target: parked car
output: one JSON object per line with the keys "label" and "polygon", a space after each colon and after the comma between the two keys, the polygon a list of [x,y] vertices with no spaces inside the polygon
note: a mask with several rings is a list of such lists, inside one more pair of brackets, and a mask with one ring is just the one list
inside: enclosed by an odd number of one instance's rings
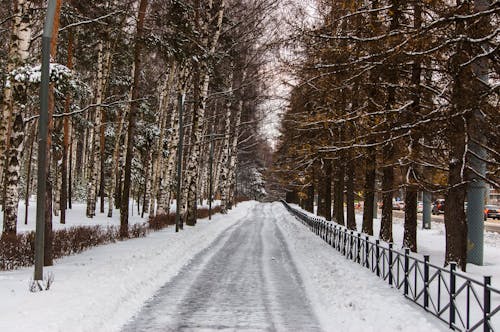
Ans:
{"label": "parked car", "polygon": [[438,199],[434,201],[432,207],[432,214],[436,215],[440,214],[444,214],[445,199]]}
{"label": "parked car", "polygon": [[491,205],[485,205],[484,216],[484,220],[486,220],[488,218],[496,219],[500,219],[500,208],[499,206]]}
{"label": "parked car", "polygon": [[393,201],[392,204],[392,209],[395,210],[404,210],[405,205],[403,201]]}
{"label": "parked car", "polygon": [[422,201],[418,201],[417,204],[417,213],[423,213],[423,203]]}

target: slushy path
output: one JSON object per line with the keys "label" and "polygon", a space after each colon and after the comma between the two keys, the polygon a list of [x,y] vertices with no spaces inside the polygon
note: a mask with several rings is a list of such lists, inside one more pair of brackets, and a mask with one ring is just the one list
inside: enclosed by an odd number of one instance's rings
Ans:
{"label": "slushy path", "polygon": [[207,250],[201,252],[171,281],[163,286],[133,319],[124,327],[123,331],[209,331],[213,330],[246,331],[320,331],[320,326],[304,290],[300,276],[292,260],[287,244],[272,215],[271,205],[259,204],[242,220],[221,234]]}

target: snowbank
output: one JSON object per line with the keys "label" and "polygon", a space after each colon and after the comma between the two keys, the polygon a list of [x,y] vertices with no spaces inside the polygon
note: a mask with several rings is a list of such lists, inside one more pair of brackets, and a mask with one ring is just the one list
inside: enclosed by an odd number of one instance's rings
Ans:
{"label": "snowbank", "polygon": [[304,285],[314,308],[323,326],[326,331],[361,331],[365,332],[376,331],[446,331],[447,327],[433,317],[428,315],[417,306],[407,300],[381,280],[376,278],[373,274],[357,265],[347,260],[288,213],[280,203],[274,203],[273,210],[276,215],[282,215],[278,219],[278,225],[287,241],[296,265],[304,279]]}
{"label": "snowbank", "polygon": [[140,309],[141,305],[161,286],[167,282],[198,253],[211,244],[223,231],[243,218],[249,209],[257,203],[247,202],[240,204],[226,215],[215,215],[210,222],[205,219],[199,221],[196,227],[186,227],[184,231],[175,234],[173,227],[149,234],[146,238],[134,239],[91,249],[81,254],[64,258],[57,261],[55,266],[45,269],[46,273],[53,272],[55,280],[50,291],[35,293],[30,293],[27,289],[34,270],[30,268],[0,273],[0,331],[116,331]]}

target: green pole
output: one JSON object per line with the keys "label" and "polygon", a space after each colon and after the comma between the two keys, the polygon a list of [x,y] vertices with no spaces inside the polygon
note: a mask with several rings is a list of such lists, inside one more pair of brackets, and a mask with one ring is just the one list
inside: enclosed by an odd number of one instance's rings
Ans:
{"label": "green pole", "polygon": [[[470,172],[468,177],[467,194],[467,227],[468,229],[467,262],[479,265],[483,265],[484,222],[484,209],[485,183],[483,179],[486,174],[486,165],[484,161],[488,157],[485,148],[476,142],[485,143],[485,137],[482,131],[481,125],[484,121],[484,117],[480,109],[475,109],[473,115],[474,118],[471,125],[471,135],[474,140],[470,140],[468,148],[470,152],[470,166],[476,173]],[[473,64],[473,71],[478,80],[488,83],[488,63],[486,58],[479,58]],[[474,12],[480,12],[489,9],[489,0],[474,0]],[[475,85],[484,84],[476,81]]]}
{"label": "green pole", "polygon": [[431,218],[432,201],[431,203],[432,198],[432,194],[428,191],[424,191],[423,194],[423,203],[422,224],[422,228],[425,229],[431,229]]}
{"label": "green pole", "polygon": [[36,227],[35,240],[35,262],[34,281],[43,281],[44,245],[45,204],[46,188],[47,160],[46,155],[48,140],[48,117],[50,61],[50,50],[56,6],[56,0],[49,0],[47,9],[46,16],[42,38],[42,57],[41,78],[40,101],[39,129],[38,136],[37,193]]}

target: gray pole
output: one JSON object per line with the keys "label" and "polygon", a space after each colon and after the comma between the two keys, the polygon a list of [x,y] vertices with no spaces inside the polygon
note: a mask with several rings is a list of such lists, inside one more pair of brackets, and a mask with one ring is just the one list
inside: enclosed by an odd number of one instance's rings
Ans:
{"label": "gray pole", "polygon": [[35,239],[35,262],[34,281],[43,281],[44,245],[45,211],[46,179],[47,165],[46,155],[48,140],[48,114],[49,90],[50,50],[56,6],[56,0],[49,0],[48,5],[42,38],[42,61],[41,74],[40,107],[38,141],[37,190],[36,230]]}
{"label": "gray pole", "polygon": [[432,207],[431,204],[432,196],[430,192],[424,190],[423,195],[423,207],[422,224],[422,228],[425,229],[431,229],[431,211]]}
{"label": "gray pole", "polygon": [[[467,262],[479,265],[483,265],[484,219],[484,206],[485,184],[483,178],[486,173],[486,165],[483,160],[487,157],[486,150],[480,145],[471,140],[468,148],[470,152],[470,165],[479,175],[470,172],[468,177],[467,194],[467,213],[468,243]],[[471,127],[471,136],[478,142],[485,143],[485,137],[481,130],[481,124],[484,120],[483,116],[480,109],[475,109],[473,115],[474,119],[469,127]],[[473,71],[478,80],[488,83],[488,64],[487,59],[483,57],[475,61],[473,65]],[[489,0],[474,0],[474,11],[477,12],[483,11],[489,8]],[[476,82],[478,85],[483,83]]]}
{"label": "gray pole", "polygon": [[178,159],[177,168],[177,183],[176,206],[176,217],[175,221],[176,227],[176,232],[183,228],[181,222],[180,218],[181,206],[181,192],[182,170],[182,163],[183,141],[183,112],[185,95],[183,93],[178,95],[179,128],[179,138],[177,155]]}
{"label": "gray pole", "polygon": [[210,149],[209,170],[210,175],[209,182],[209,220],[211,220],[212,203],[213,185],[213,163],[214,143],[213,134],[211,134],[210,137]]}

